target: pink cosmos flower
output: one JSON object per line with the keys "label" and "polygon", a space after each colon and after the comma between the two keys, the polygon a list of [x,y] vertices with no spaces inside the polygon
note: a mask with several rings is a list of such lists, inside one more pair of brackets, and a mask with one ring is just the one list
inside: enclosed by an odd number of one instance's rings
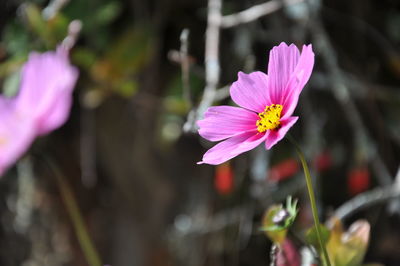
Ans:
{"label": "pink cosmos flower", "polygon": [[64,124],[69,114],[72,101],[72,94],[78,75],[77,69],[69,64],[68,51],[60,47],[56,52],[48,52],[41,54],[35,53],[31,53],[28,60],[22,69],[21,76],[21,82],[18,94],[15,98],[9,99],[0,96],[0,175],[20,158],[30,146],[36,137],[49,133]]}
{"label": "pink cosmos flower", "polygon": [[54,130],[63,125],[68,117],[72,101],[72,94],[78,75],[78,70],[70,64],[68,56],[68,51],[60,46],[55,52],[52,51],[41,54],[34,52],[30,54],[29,59],[22,69],[22,78],[19,93],[15,100],[16,102],[16,108],[21,115],[35,121],[35,128],[37,135],[44,135]]}
{"label": "pink cosmos flower", "polygon": [[239,72],[237,81],[233,83],[230,89],[231,99],[241,107],[223,106],[210,107],[206,112],[204,119],[197,122],[199,129],[199,134],[204,138],[211,141],[222,141],[204,154],[203,159],[199,164],[205,163],[215,165],[220,164],[242,153],[253,149],[264,141],[266,149],[269,149],[281,140],[298,119],[293,113],[297,105],[299,96],[303,88],[309,79],[314,65],[314,55],[311,45],[304,45],[301,54],[294,44],[287,46],[284,42],[270,50],[270,56],[267,75],[262,72],[255,72],[248,74]]}

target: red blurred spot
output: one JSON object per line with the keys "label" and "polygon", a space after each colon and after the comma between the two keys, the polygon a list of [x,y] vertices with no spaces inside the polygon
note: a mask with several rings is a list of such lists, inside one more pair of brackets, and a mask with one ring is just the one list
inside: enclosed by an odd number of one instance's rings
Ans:
{"label": "red blurred spot", "polygon": [[219,194],[224,195],[230,194],[232,192],[233,188],[233,171],[229,163],[224,163],[226,164],[217,165],[216,168],[214,183],[215,188]]}
{"label": "red blurred spot", "polygon": [[314,161],[315,168],[318,172],[322,172],[327,170],[332,167],[333,163],[332,155],[327,151],[325,151],[317,155]]}
{"label": "red blurred spot", "polygon": [[348,174],[347,179],[348,191],[350,195],[355,195],[367,190],[370,186],[370,174],[367,168],[368,167],[362,167],[360,168],[356,168],[351,170]]}
{"label": "red blurred spot", "polygon": [[295,159],[289,158],[279,163],[271,168],[268,174],[268,178],[270,181],[277,182],[288,179],[298,172],[299,170],[300,165],[299,164]]}

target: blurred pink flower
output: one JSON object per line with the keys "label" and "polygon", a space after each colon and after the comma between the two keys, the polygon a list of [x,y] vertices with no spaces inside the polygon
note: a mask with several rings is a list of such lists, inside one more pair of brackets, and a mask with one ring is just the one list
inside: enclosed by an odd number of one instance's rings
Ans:
{"label": "blurred pink flower", "polygon": [[292,115],[297,104],[300,93],[310,77],[314,63],[314,55],[311,45],[304,45],[301,54],[294,44],[287,46],[284,42],[270,50],[270,56],[267,75],[262,72],[255,72],[248,74],[239,72],[237,81],[233,83],[230,89],[231,99],[241,107],[223,106],[210,107],[206,112],[204,119],[197,122],[199,129],[199,134],[204,138],[211,141],[222,141],[204,154],[203,159],[199,164],[205,163],[215,165],[220,164],[242,153],[250,150],[265,142],[265,148],[269,149],[281,140],[299,118]]}
{"label": "blurred pink flower", "polygon": [[20,88],[18,94],[15,98],[9,99],[0,96],[0,175],[23,155],[37,136],[46,134],[54,130],[63,125],[68,117],[72,101],[72,92],[78,76],[78,70],[69,63],[68,52],[60,47],[56,52],[47,52],[42,54],[36,53],[31,53],[28,60],[22,68]]}
{"label": "blurred pink flower", "polygon": [[35,133],[32,126],[33,122],[23,117],[20,117],[15,110],[15,103],[11,100],[0,98],[0,177],[6,169],[14,163],[25,152],[32,142],[35,137]]}
{"label": "blurred pink flower", "polygon": [[60,47],[54,52],[47,52],[42,54],[36,53],[31,53],[27,62],[23,67],[22,72],[22,76],[19,94],[16,98],[16,108],[21,116],[25,116],[35,121],[35,128],[37,135],[44,135],[56,129],[64,124],[69,115],[70,108],[72,103],[72,94],[78,75],[78,70],[70,64],[67,51]]}

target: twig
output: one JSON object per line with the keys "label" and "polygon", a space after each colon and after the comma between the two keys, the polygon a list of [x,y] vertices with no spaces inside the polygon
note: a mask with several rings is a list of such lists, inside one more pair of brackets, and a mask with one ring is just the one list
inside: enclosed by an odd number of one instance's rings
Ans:
{"label": "twig", "polygon": [[202,99],[196,111],[192,110],[188,116],[188,120],[183,127],[184,131],[195,131],[195,121],[202,116],[205,111],[213,103],[220,75],[219,56],[219,40],[221,17],[221,12],[222,0],[208,0],[208,24],[206,32],[205,60],[206,84]]}
{"label": "twig", "polygon": [[[393,200],[388,207],[389,211],[392,213],[400,213],[400,201],[398,200]],[[400,166],[399,166],[395,179],[393,183],[393,189],[396,190],[400,191]]]}
{"label": "twig", "polygon": [[248,23],[252,21],[256,20],[261,17],[267,15],[280,9],[285,5],[290,5],[302,2],[305,0],[289,0],[285,1],[277,0],[272,0],[259,5],[255,5],[247,9],[237,13],[229,15],[223,16],[221,20],[221,28],[228,28],[236,26],[241,24]]}
{"label": "twig", "polygon": [[189,33],[190,33],[188,29],[184,29],[181,34],[180,37],[181,46],[180,49],[180,60],[182,76],[183,96],[184,98],[187,102],[189,106],[188,106],[190,109],[193,105],[191,94],[190,81],[190,63],[188,55],[188,50],[189,42],[188,44]]}
{"label": "twig", "polygon": [[66,50],[70,50],[75,44],[79,36],[79,34],[82,28],[82,22],[79,20],[72,20],[68,27],[68,33],[67,37],[63,40],[62,45]]}
{"label": "twig", "polygon": [[395,186],[390,185],[385,187],[379,187],[375,189],[358,195],[345,203],[336,210],[333,216],[342,220],[349,216],[355,212],[365,209],[376,204],[382,203],[388,200],[400,197],[400,189]]}
{"label": "twig", "polygon": [[219,231],[231,225],[238,224],[242,221],[243,217],[252,218],[248,216],[249,208],[248,204],[241,206],[235,207],[231,209],[222,211],[216,214],[211,217],[205,217],[194,219],[190,219],[193,223],[184,231],[180,232],[186,235],[197,234],[207,234]]}
{"label": "twig", "polygon": [[215,96],[215,100],[217,101],[227,99],[225,98],[229,97],[230,93],[230,86],[231,84],[228,85],[223,87],[217,90]]}
{"label": "twig", "polygon": [[43,9],[42,14],[45,20],[49,20],[56,16],[59,11],[70,1],[68,0],[51,0],[47,7]]}

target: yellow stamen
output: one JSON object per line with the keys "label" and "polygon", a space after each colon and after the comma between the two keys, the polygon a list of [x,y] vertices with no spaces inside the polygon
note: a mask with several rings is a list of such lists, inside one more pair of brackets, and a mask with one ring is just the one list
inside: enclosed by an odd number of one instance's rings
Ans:
{"label": "yellow stamen", "polygon": [[280,122],[281,114],[283,107],[282,105],[278,104],[273,104],[269,106],[266,106],[264,112],[257,114],[260,118],[256,123],[257,129],[260,133],[264,132],[268,130],[273,130],[279,128],[281,124]]}

